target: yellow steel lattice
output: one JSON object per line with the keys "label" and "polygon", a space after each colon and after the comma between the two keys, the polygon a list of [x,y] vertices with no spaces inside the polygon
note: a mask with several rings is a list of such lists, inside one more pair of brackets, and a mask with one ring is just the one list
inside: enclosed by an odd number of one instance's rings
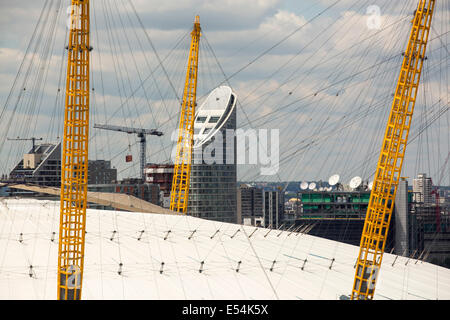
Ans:
{"label": "yellow steel lattice", "polygon": [[194,124],[196,101],[197,78],[198,70],[198,66],[199,44],[201,32],[199,19],[196,15],[193,31],[191,33],[191,41],[186,79],[184,89],[182,104],[182,108],[180,117],[175,164],[171,192],[170,209],[181,213],[186,213],[187,209],[189,190],[191,168],[192,150],[194,131]]}
{"label": "yellow steel lattice", "polygon": [[88,139],[89,117],[89,23],[89,0],[72,0],[70,25],[69,42],[67,47],[68,53],[65,111],[62,157],[59,242],[58,261],[58,300],[80,300],[81,296],[84,256],[87,187],[88,171]]}
{"label": "yellow steel lattice", "polygon": [[412,24],[412,28],[402,64],[380,154],[361,238],[359,255],[357,259],[355,275],[351,299],[373,299],[377,277],[380,269],[395,198],[398,183],[400,176],[413,113],[428,39],[435,2],[435,0],[420,0]]}

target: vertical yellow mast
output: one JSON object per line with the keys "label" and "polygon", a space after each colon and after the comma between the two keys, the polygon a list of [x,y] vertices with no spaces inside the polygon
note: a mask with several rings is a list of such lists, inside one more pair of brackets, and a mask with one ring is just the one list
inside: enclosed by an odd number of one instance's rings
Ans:
{"label": "vertical yellow mast", "polygon": [[182,213],[186,213],[187,209],[189,190],[191,167],[192,150],[194,130],[194,124],[196,101],[197,80],[198,68],[199,44],[201,32],[199,16],[196,16],[193,29],[191,33],[191,41],[186,79],[184,89],[179,126],[176,158],[171,193],[170,209]]}
{"label": "vertical yellow mast", "polygon": [[402,64],[380,154],[361,238],[359,255],[357,261],[354,281],[351,299],[373,299],[377,277],[380,269],[395,198],[403,161],[416,99],[420,77],[424,59],[435,4],[435,0],[420,0],[412,24],[412,28]]}
{"label": "vertical yellow mast", "polygon": [[90,50],[89,41],[89,0],[72,0],[68,53],[65,111],[62,157],[59,242],[58,261],[58,300],[80,300],[81,296],[84,256],[87,187],[88,171],[88,139],[89,117],[89,54]]}

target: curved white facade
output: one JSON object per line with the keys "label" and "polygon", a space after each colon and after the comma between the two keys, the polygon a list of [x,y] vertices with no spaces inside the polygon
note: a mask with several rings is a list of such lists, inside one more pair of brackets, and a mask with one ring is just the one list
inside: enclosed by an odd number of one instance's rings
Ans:
{"label": "curved white facade", "polygon": [[197,111],[194,124],[194,148],[200,147],[214,136],[224,125],[228,120],[235,109],[236,101],[236,96],[228,86],[220,86],[212,91]]}
{"label": "curved white facade", "polygon": [[[83,299],[106,299],[110,300],[129,299],[165,299],[190,300],[213,299],[223,300],[320,299],[339,299],[350,294],[354,275],[354,263],[358,253],[359,247],[301,233],[252,227],[206,220],[184,216],[87,209],[85,260],[83,282]],[[59,213],[59,201],[40,201],[32,199],[2,199],[0,205],[0,299],[56,299]],[[425,262],[385,253],[374,299],[450,299],[450,270]],[[116,236],[111,240],[114,230]]]}

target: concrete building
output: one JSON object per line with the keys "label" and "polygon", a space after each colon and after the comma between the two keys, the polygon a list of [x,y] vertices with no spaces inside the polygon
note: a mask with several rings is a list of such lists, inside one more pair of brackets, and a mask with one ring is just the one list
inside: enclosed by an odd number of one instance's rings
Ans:
{"label": "concrete building", "polygon": [[284,213],[284,194],[280,191],[269,191],[265,190],[263,193],[263,211],[264,227],[269,228],[276,229],[282,226],[282,224]]}
{"label": "concrete building", "polygon": [[9,180],[13,181],[30,183],[42,186],[48,186],[59,187],[61,179],[61,143],[57,144],[41,144],[36,146],[33,154],[33,150],[25,154],[22,158],[9,174]]}
{"label": "concrete building", "polygon": [[108,184],[117,181],[117,169],[111,167],[111,161],[101,160],[88,160],[88,184]]}
{"label": "concrete building", "polygon": [[259,227],[264,225],[263,200],[263,189],[249,186],[251,185],[243,184],[237,190],[237,223],[245,225],[257,226]]}
{"label": "concrete building", "polygon": [[395,242],[394,246],[396,254],[405,256],[409,256],[411,254],[410,249],[414,247],[410,245],[411,243],[410,235],[412,234],[410,229],[411,227],[411,218],[409,205],[408,182],[405,178],[401,178],[398,184],[397,191],[394,208],[395,220]]}
{"label": "concrete building", "polygon": [[[36,146],[33,154],[33,150],[23,156],[23,157],[10,173],[8,181],[15,182],[29,183],[42,186],[60,187],[61,177],[61,143],[56,144],[41,144]],[[106,184],[114,182],[117,178],[117,170],[111,167],[111,162],[103,160],[89,160],[88,167],[88,184]]]}
{"label": "concrete building", "polygon": [[[197,112],[194,124],[194,143],[188,206],[188,214],[197,217],[219,221],[236,223],[237,219],[236,188],[237,179],[236,172],[236,146],[234,132],[236,128],[236,96],[228,86],[221,86],[211,92]],[[232,131],[231,139],[229,134]]]}
{"label": "concrete building", "polygon": [[430,177],[429,177],[424,173],[420,174],[418,174],[417,178],[413,179],[413,183],[414,201],[418,203],[422,203],[426,205],[431,205],[433,202],[433,198],[431,193],[432,189],[432,181]]}
{"label": "concrete building", "polygon": [[160,191],[160,201],[162,206],[166,208],[170,208],[170,195],[173,177],[174,171],[174,164],[149,164],[144,168],[145,180],[146,183],[155,184],[159,185]]}

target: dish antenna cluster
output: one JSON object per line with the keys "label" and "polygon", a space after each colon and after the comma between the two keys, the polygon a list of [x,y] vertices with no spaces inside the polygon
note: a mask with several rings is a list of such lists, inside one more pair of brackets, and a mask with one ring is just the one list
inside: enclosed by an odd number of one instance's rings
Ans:
{"label": "dish antenna cluster", "polygon": [[[340,182],[339,184],[340,178],[339,174],[335,174],[330,177],[328,181],[329,187],[324,187],[321,182],[319,188],[315,182],[309,183],[305,181],[300,184],[300,190],[306,190],[326,192],[332,191],[333,189],[342,190],[344,189],[342,184]],[[352,190],[357,190],[363,185],[363,181],[361,177],[355,175],[350,181],[347,187],[347,184],[345,189],[349,188]],[[371,190],[373,186],[373,182],[371,182],[366,185],[364,182],[364,188],[367,190]]]}

